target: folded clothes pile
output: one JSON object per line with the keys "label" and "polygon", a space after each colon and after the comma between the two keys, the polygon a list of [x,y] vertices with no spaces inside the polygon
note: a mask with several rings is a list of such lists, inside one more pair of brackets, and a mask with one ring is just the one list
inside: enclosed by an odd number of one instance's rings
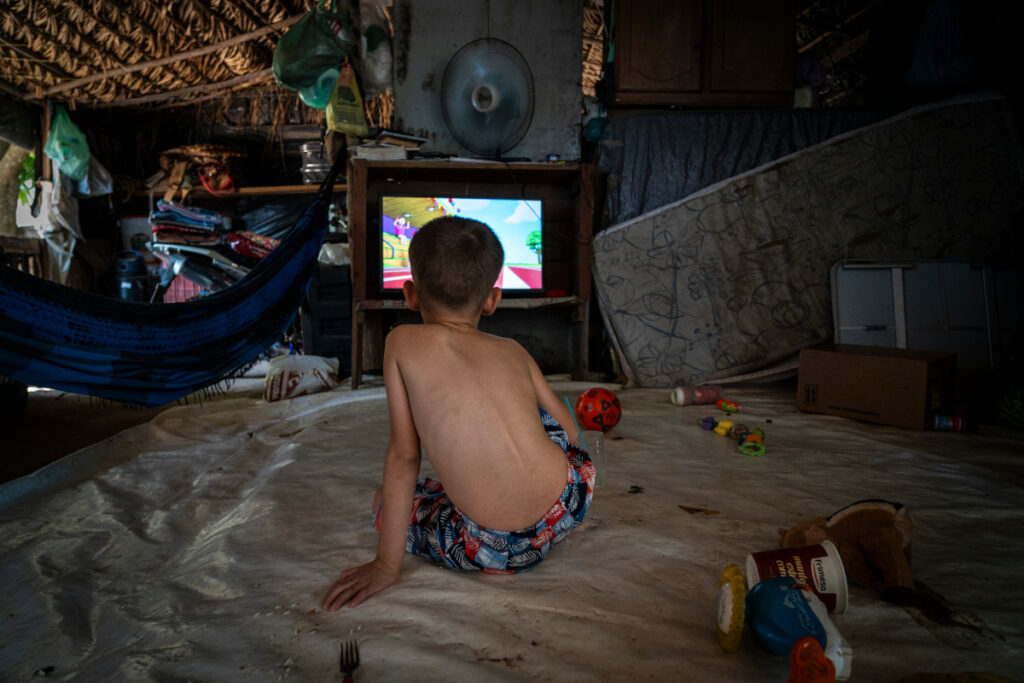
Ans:
{"label": "folded clothes pile", "polygon": [[151,213],[149,220],[154,242],[169,244],[182,244],[200,246],[215,246],[223,244],[226,225],[224,217],[216,211],[191,207],[185,207],[170,201],[160,200],[157,204],[157,210]]}

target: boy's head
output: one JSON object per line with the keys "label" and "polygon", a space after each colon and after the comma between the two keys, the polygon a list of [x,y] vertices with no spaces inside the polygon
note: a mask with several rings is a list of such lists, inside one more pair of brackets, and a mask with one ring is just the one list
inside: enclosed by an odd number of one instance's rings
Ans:
{"label": "boy's head", "polygon": [[416,290],[421,300],[429,306],[456,312],[476,312],[482,308],[497,280],[504,262],[503,248],[492,230],[481,221],[451,216],[444,216],[428,222],[414,235],[409,247],[409,258]]}

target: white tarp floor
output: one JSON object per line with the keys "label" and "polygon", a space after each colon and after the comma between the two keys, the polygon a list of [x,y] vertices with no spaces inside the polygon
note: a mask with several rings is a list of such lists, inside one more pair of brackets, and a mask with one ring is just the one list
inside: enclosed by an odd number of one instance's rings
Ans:
{"label": "white tarp floor", "polygon": [[[356,681],[549,680],[786,681],[789,661],[766,650],[747,631],[737,654],[722,653],[716,638],[717,583],[723,567],[777,545],[777,530],[869,497],[903,502],[914,520],[914,577],[945,597],[968,627],[934,624],[913,609],[887,604],[871,589],[852,586],[848,611],[832,619],[853,649],[853,681],[893,681],[918,672],[988,672],[1014,677],[1024,668],[1023,441],[1010,430],[983,426],[979,435],[913,431],[796,412],[790,384],[736,386],[726,394],[743,405],[743,422],[766,429],[766,454],[759,459],[739,454],[731,441],[699,429],[697,418],[721,413],[711,406],[675,407],[664,390],[615,388],[624,406],[622,422],[609,434],[607,471],[587,519],[534,570],[515,576],[463,576],[408,555],[401,582],[354,609],[325,614],[319,602],[339,570],[371,559],[377,539],[369,520],[370,501],[379,483],[388,430],[383,389],[331,392],[269,404],[251,395],[168,409],[150,421],[68,456],[31,476],[0,486],[0,680],[25,681],[48,666],[51,680],[336,681],[339,642],[358,638],[362,659]],[[574,397],[588,385],[555,381],[559,396]],[[680,506],[718,511],[692,514]]]}

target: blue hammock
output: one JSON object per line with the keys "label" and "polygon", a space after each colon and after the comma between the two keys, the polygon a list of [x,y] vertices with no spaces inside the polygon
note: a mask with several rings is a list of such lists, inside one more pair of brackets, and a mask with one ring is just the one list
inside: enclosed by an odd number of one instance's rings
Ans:
{"label": "blue hammock", "polygon": [[236,284],[215,294],[183,303],[153,304],[121,300],[83,292],[35,277],[6,266],[0,266],[0,373],[20,382],[142,406],[163,405],[224,380],[254,361],[282,337],[299,309],[317,265],[317,256],[326,231],[333,185],[345,158],[340,156],[314,199],[277,247]]}

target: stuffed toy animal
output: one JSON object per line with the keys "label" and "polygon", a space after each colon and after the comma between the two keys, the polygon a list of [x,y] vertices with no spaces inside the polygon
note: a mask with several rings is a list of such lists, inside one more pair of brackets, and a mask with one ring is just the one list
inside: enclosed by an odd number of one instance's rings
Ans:
{"label": "stuffed toy animal", "polygon": [[801,523],[788,530],[779,529],[780,546],[784,548],[812,545],[829,539],[836,545],[849,578],[855,583],[878,590],[886,601],[903,603],[912,597],[915,585],[911,571],[911,520],[905,507],[898,503],[875,499],[859,501],[841,509],[830,516],[811,519]]}

